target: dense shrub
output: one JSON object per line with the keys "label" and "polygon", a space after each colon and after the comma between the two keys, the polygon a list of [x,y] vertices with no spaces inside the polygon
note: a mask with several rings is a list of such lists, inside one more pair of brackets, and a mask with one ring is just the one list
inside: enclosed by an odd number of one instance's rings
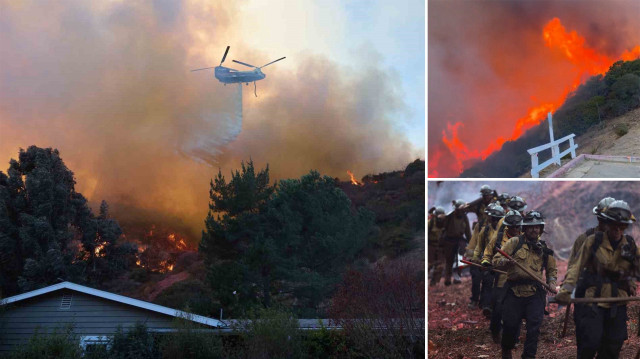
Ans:
{"label": "dense shrub", "polygon": [[20,346],[17,350],[5,356],[8,359],[31,359],[50,358],[73,359],[80,359],[82,356],[82,351],[80,348],[78,339],[73,334],[72,327],[68,327],[62,332],[55,332],[51,334],[43,333],[45,334],[37,333],[32,337],[26,345]]}
{"label": "dense shrub", "polygon": [[188,358],[192,359],[223,358],[223,354],[222,341],[220,336],[205,332],[199,331],[200,327],[198,326],[188,318],[179,318],[174,321],[174,327],[178,330],[163,337],[161,346],[163,359],[177,359]]}
{"label": "dense shrub", "polygon": [[138,322],[135,326],[128,330],[124,330],[122,326],[118,327],[110,343],[109,356],[107,357],[115,359],[157,359],[161,358],[158,343],[158,338],[149,331],[145,324]]}
{"label": "dense shrub", "polygon": [[302,350],[300,334],[298,327],[298,320],[289,310],[282,308],[268,308],[250,311],[247,321],[238,325],[237,329],[239,332],[243,343],[241,349],[248,358],[297,358],[302,356]]}
{"label": "dense shrub", "polygon": [[629,130],[627,125],[625,124],[617,124],[619,125],[615,126],[614,131],[618,137],[621,137],[628,133]]}

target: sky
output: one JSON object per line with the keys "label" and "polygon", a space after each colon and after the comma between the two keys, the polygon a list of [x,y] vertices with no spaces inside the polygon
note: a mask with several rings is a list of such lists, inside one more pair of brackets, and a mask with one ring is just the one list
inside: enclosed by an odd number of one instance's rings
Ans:
{"label": "sky", "polygon": [[[422,0],[384,1],[265,1],[253,0],[237,1],[213,0],[95,1],[73,0],[58,2],[24,1],[0,2],[0,162],[0,170],[6,172],[10,158],[17,158],[19,149],[33,145],[56,148],[77,179],[76,190],[84,194],[95,208],[104,199],[114,208],[130,208],[172,219],[190,228],[196,238],[207,213],[209,182],[220,170],[227,177],[244,161],[253,160],[258,169],[269,165],[272,180],[301,177],[312,169],[346,180],[348,169],[358,176],[402,169],[416,158],[425,159],[425,7]],[[257,98],[252,85],[242,87],[241,112],[237,85],[221,85],[210,71],[189,72],[193,69],[219,65],[226,46],[231,46],[225,65],[241,69],[231,58],[259,66],[286,55],[286,59],[263,69],[267,77],[257,83]]]}
{"label": "sky", "polygon": [[615,0],[606,2],[589,0],[581,1],[542,0],[536,1],[484,0],[429,0],[428,5],[428,129],[428,149],[429,177],[456,177],[466,168],[499,149],[505,141],[518,138],[528,129],[539,123],[562,104],[569,93],[591,76],[604,73],[617,60],[632,60],[640,55],[640,0]]}

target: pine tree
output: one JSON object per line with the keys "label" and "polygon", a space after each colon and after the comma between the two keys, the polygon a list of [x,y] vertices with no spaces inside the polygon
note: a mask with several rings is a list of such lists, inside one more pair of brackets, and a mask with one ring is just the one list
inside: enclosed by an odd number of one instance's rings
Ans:
{"label": "pine tree", "polygon": [[101,207],[101,217],[94,217],[84,196],[76,191],[73,174],[63,162],[58,151],[50,148],[45,149],[32,146],[25,151],[21,149],[17,161],[12,159],[6,175],[0,171],[0,264],[0,289],[5,296],[53,284],[61,279],[84,283],[97,283],[126,266],[114,264],[125,262],[123,256],[130,255],[134,249],[129,246],[120,248],[115,244],[122,232],[116,221],[107,218],[107,205],[105,201]]}
{"label": "pine tree", "polygon": [[299,179],[280,181],[277,186],[269,186],[268,167],[256,174],[253,164],[250,160],[247,165],[242,164],[242,172],[235,171],[228,185],[221,173],[211,182],[210,209],[200,247],[209,270],[209,278],[215,295],[227,312],[245,309],[258,302],[267,307],[272,304],[272,295],[284,293],[296,297],[303,307],[314,310],[322,299],[327,297],[346,265],[353,262],[362,249],[368,244],[374,229],[374,214],[366,209],[353,210],[349,200],[333,179],[313,171]]}

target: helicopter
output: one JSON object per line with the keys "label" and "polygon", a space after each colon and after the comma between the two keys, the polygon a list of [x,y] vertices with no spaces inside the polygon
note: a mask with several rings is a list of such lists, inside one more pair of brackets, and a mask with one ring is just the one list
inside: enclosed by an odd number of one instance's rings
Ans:
{"label": "helicopter", "polygon": [[267,76],[260,70],[263,68],[286,58],[287,57],[283,57],[268,63],[260,67],[258,67],[236,60],[231,60],[234,62],[246,66],[254,68],[254,70],[244,71],[240,71],[230,68],[222,66],[231,46],[227,46],[219,66],[202,68],[191,70],[191,72],[210,69],[215,69],[214,76],[226,86],[226,84],[235,83],[244,83],[248,86],[249,82],[254,82],[254,92],[255,90],[255,82],[263,79]]}

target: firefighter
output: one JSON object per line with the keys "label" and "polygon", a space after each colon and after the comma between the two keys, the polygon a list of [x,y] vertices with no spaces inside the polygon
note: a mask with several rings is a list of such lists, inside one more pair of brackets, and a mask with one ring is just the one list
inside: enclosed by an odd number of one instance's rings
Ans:
{"label": "firefighter", "polygon": [[[522,319],[526,319],[526,337],[523,350],[522,359],[535,358],[539,333],[543,318],[546,299],[546,291],[540,283],[498,252],[493,259],[493,264],[498,268],[505,268],[507,272],[506,291],[503,303],[503,333],[501,342],[502,352],[502,358],[512,359],[512,350],[515,346]],[[546,276],[546,284],[555,289],[557,277],[557,268],[553,253],[540,238],[544,230],[544,219],[541,213],[537,211],[531,211],[524,217],[522,225],[524,234],[510,239],[501,249],[511,256],[517,262],[530,269],[542,280],[544,270]]]}
{"label": "firefighter", "polygon": [[[621,200],[615,200],[599,212],[604,224],[604,231],[596,232],[588,237],[578,252],[578,258],[568,269],[565,281],[556,297],[557,302],[565,304],[570,303],[571,293],[575,290],[575,297],[596,298],[629,297],[635,294],[635,284],[632,278],[636,275],[639,263],[640,253],[632,237],[623,233],[636,220],[628,204]],[[599,358],[618,358],[624,341],[628,338],[627,333],[627,308],[625,302],[610,303],[598,302],[583,305],[576,317],[577,358],[593,358],[597,354]]]}
{"label": "firefighter", "polygon": [[[477,219],[477,221],[473,227],[471,239],[467,245],[464,257],[468,260],[473,260],[473,255],[477,242],[479,232],[484,228],[488,221],[488,214],[485,212],[492,202],[496,200],[496,191],[485,184],[480,189],[480,193],[481,197],[465,206],[465,212],[475,212]],[[469,308],[478,308],[479,304],[482,277],[483,277],[481,268],[470,266],[471,282],[471,294]]]}
{"label": "firefighter", "polygon": [[442,275],[444,258],[443,253],[443,249],[440,242],[443,230],[442,226],[444,218],[445,211],[443,207],[438,206],[432,209],[433,215],[429,218],[428,225],[428,257],[429,271],[431,274],[430,286],[434,286],[439,282]]}
{"label": "firefighter", "polygon": [[592,235],[597,231],[603,232],[604,228],[604,219],[601,215],[602,210],[610,205],[615,199],[611,197],[605,197],[593,208],[592,213],[597,216],[598,222],[598,226],[590,228],[586,231],[578,236],[574,242],[570,254],[568,263],[568,267],[572,265],[576,261],[577,257],[582,245],[588,236]]}
{"label": "firefighter", "polygon": [[[489,217],[488,223],[480,232],[478,236],[477,243],[474,249],[472,260],[477,263],[481,262],[482,257],[491,237],[498,231],[498,224],[505,214],[503,207],[496,203],[488,205],[486,212]],[[483,313],[487,318],[491,318],[491,295],[494,279],[494,272],[487,270],[481,272],[482,277],[481,282],[481,287],[479,301],[479,305],[482,309]]]}
{"label": "firefighter", "polygon": [[[491,238],[484,251],[482,261],[482,265],[486,267],[491,267],[491,262],[496,252],[495,247],[501,248],[510,238],[518,236],[521,234],[522,217],[518,211],[514,210],[510,210],[505,215],[498,227],[497,231]],[[494,280],[491,298],[491,319],[489,328],[494,342],[500,344],[502,328],[502,303],[506,289],[504,287],[506,280],[506,275],[502,274],[498,275],[494,273]]]}
{"label": "firefighter", "polygon": [[[447,286],[451,284],[451,279],[454,263],[458,264],[458,254],[460,243],[467,243],[470,239],[471,233],[468,219],[464,211],[464,206],[467,204],[462,200],[459,199],[452,202],[455,210],[448,215],[444,216],[444,220],[442,226],[443,230],[441,244],[442,245],[445,259],[445,280],[444,284]],[[455,284],[461,283],[460,279],[456,278]],[[461,270],[458,266],[457,271]]]}
{"label": "firefighter", "polygon": [[[605,197],[593,208],[592,213],[597,216],[598,225],[588,229],[577,237],[572,246],[567,266],[568,269],[575,263],[578,257],[578,254],[584,242],[588,237],[596,232],[603,232],[605,229],[605,220],[601,214],[602,210],[610,205],[615,199],[611,197]],[[575,303],[573,315],[575,325],[578,327],[578,321],[580,317],[580,311],[583,307],[583,304]],[[569,311],[570,305],[566,307]]]}

